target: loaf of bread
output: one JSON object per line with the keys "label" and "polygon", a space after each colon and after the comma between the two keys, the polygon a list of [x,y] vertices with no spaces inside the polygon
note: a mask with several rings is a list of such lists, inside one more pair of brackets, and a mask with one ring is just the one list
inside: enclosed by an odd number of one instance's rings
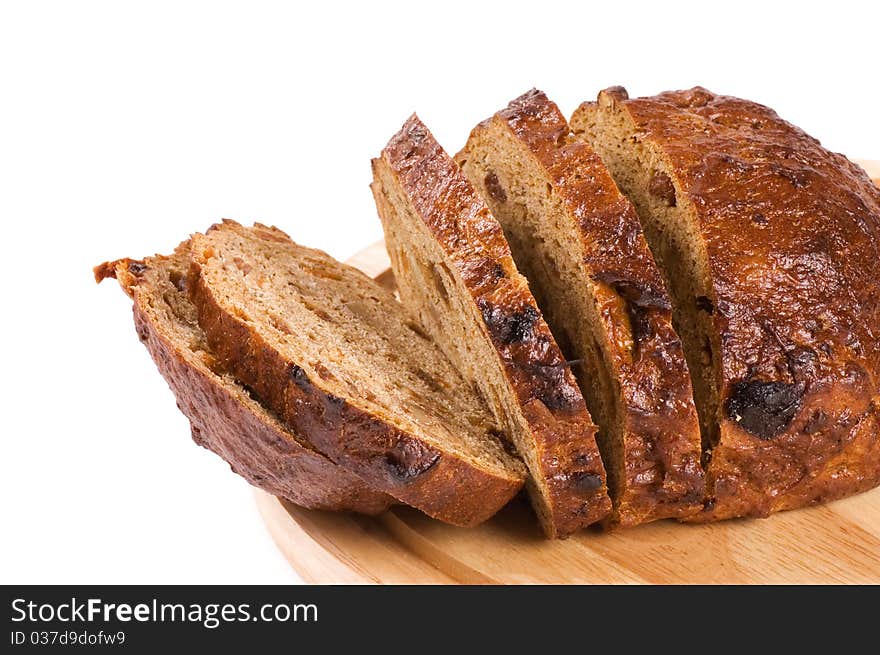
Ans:
{"label": "loaf of bread", "polygon": [[466,146],[455,159],[486,201],[504,229],[517,265],[527,278],[550,326],[570,359],[591,413],[600,427],[599,442],[615,507],[613,520],[625,526],[662,518],[685,517],[702,509],[705,488],[701,459],[701,436],[682,344],[672,326],[670,301],[662,278],[650,252],[632,204],[621,194],[598,155],[585,143],[575,138],[559,108],[540,91],[533,90],[473,129]]}
{"label": "loaf of bread", "polygon": [[880,192],[864,171],[759,104],[695,88],[635,100],[617,86],[580,106],[568,122],[543,92],[531,91],[476,127],[454,161],[414,114],[373,162],[373,190],[401,300],[358,270],[297,244],[277,228],[224,221],[182,243],[172,255],[118,260],[95,267],[96,279],[115,278],[133,301],[136,329],[192,426],[193,439],[222,457],[250,483],[304,507],[375,514],[401,502],[456,526],[473,526],[496,514],[525,484],[546,535],[559,538],[596,522],[626,526],[667,517],[696,522],[759,516],[838,498],[880,485]]}
{"label": "loaf of bread", "polygon": [[880,471],[880,192],[858,166],[832,152],[764,106],[697,88],[631,100],[620,86],[601,92],[597,102],[582,105],[571,119],[572,128],[599,152],[620,187],[635,204],[653,252],[665,273],[674,304],[674,315],[695,384],[695,397],[709,451],[707,509],[693,518],[700,521],[767,514],[845,496],[878,485]]}
{"label": "loaf of bread", "polygon": [[311,446],[376,488],[443,521],[462,526],[474,525],[496,513],[521,488],[526,474],[521,462],[504,449],[496,423],[483,402],[432,341],[425,336],[418,322],[388,291],[356,269],[333,260],[325,253],[296,245],[280,230],[259,225],[249,228],[227,221],[192,237],[189,288],[201,328],[222,366],[248,387],[293,430],[307,438]]}
{"label": "loaf of bread", "polygon": [[189,263],[189,242],[184,242],[171,257],[155,256],[140,260],[124,259],[99,265],[95,271],[97,279],[116,278],[122,288],[132,299],[136,331],[174,394],[179,408],[190,421],[193,440],[228,461],[233,470],[255,486],[306,508],[378,514],[393,503],[393,498],[370,488],[359,478],[314,450],[306,441],[289,430],[230,376],[221,370],[196,321],[195,309],[185,292]]}
{"label": "loaf of bread", "polygon": [[410,118],[373,163],[373,191],[402,300],[416,311],[427,332],[445,350],[475,388],[479,389],[525,462],[530,474],[527,488],[546,535],[559,538],[605,517],[610,509],[604,470],[595,439],[595,428],[572,373],[529,290],[528,282],[517,270],[501,228],[473,187],[416,116]]}

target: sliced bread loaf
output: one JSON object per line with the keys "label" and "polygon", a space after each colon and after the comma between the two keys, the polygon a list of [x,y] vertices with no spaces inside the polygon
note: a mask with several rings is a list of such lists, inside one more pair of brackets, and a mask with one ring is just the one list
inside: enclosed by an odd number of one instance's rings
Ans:
{"label": "sliced bread loaf", "polygon": [[530,473],[528,488],[538,517],[549,537],[563,536],[605,517],[610,509],[602,463],[595,440],[595,428],[569,366],[553,338],[523,276],[517,270],[500,226],[461,171],[416,116],[412,116],[373,163],[373,191],[402,301],[416,310],[426,331],[445,349],[475,388],[479,389],[526,463]]}
{"label": "sliced bread loaf", "polygon": [[624,89],[617,87],[601,92],[597,103],[584,103],[571,118],[572,128],[599,152],[620,187],[635,204],[653,252],[665,273],[674,302],[674,316],[695,382],[695,395],[711,457],[708,471],[709,503],[694,520],[757,516],[844,496],[879,484],[880,477],[880,193],[862,170],[761,105],[697,88],[631,100]]}
{"label": "sliced bread loaf", "polygon": [[574,138],[562,113],[541,91],[532,90],[474,129],[465,148],[456,158],[463,171],[486,200],[507,235],[516,264],[530,281],[533,293],[566,355],[579,363],[573,366],[591,413],[600,426],[599,439],[615,510],[614,519],[623,525],[692,514],[701,509],[705,488],[701,460],[700,428],[692,396],[691,382],[681,343],[671,324],[671,307],[665,285],[648,248],[633,206],[620,192],[596,153],[585,143]]}
{"label": "sliced bread loaf", "polygon": [[189,242],[184,242],[171,257],[155,256],[140,260],[125,259],[103,264],[95,269],[97,281],[110,277],[116,278],[123,289],[132,299],[135,325],[138,334],[175,396],[179,408],[190,421],[193,439],[226,460],[236,472],[256,486],[307,508],[377,514],[394,502],[391,497],[368,487],[361,479],[318,453],[251,397],[247,390],[221,370],[197,323],[195,310],[186,293],[186,282],[189,266]]}
{"label": "sliced bread loaf", "polygon": [[191,238],[190,291],[201,326],[220,362],[316,449],[378,489],[441,520],[463,526],[478,524],[496,512],[521,488],[525,473],[521,462],[503,449],[492,414],[444,355],[422,331],[418,323],[389,292],[357,270],[336,261],[324,253],[299,246],[280,230],[259,225],[249,228],[227,221]]}

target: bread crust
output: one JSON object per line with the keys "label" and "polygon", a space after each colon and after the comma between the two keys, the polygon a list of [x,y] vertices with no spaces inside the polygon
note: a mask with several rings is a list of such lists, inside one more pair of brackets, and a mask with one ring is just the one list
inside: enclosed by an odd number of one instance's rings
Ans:
{"label": "bread crust", "polygon": [[693,519],[702,521],[741,516],[758,516],[842,497],[880,484],[880,293],[880,192],[862,169],[759,104],[696,88],[629,100],[623,90],[604,91],[599,100],[625,112],[635,125],[637,137],[659,148],[673,174],[678,193],[695,209],[708,257],[714,300],[713,326],[720,340],[720,440],[713,450],[708,473],[715,492],[705,511]]}
{"label": "bread crust", "polygon": [[[605,517],[611,508],[605,481],[605,473],[595,440],[595,428],[569,366],[558,347],[529,290],[527,282],[517,271],[500,225],[452,159],[443,150],[417,116],[412,115],[382,151],[381,159],[389,168],[420,217],[451,262],[483,317],[485,330],[497,352],[506,377],[534,437],[542,474],[548,487],[552,526],[544,526],[550,536],[564,536]],[[596,487],[578,483],[596,479]],[[379,162],[374,160],[374,181]]]}
{"label": "bread crust", "polygon": [[[705,486],[701,462],[701,444],[699,423],[692,395],[691,381],[680,339],[672,326],[671,305],[663,280],[648,247],[633,205],[621,194],[599,156],[587,144],[574,137],[564,116],[542,91],[531,90],[473,130],[474,136],[494,123],[518,139],[545,174],[568,211],[577,221],[581,230],[574,236],[582,245],[584,275],[591,280],[604,329],[613,377],[619,382],[622,397],[623,449],[624,469],[620,497],[615,500],[619,522],[625,526],[655,519],[686,516],[701,510]],[[468,158],[467,146],[459,157]]]}
{"label": "bread crust", "polygon": [[[451,452],[439,452],[430,445],[337,396],[323,390],[320,379],[309,379],[295,361],[288,360],[242,317],[228,311],[222,300],[222,292],[206,282],[202,272],[208,258],[202,235],[194,235],[192,241],[189,289],[198,314],[198,320],[223,367],[231,371],[296,432],[306,436],[310,445],[336,463],[353,472],[374,488],[383,491],[439,520],[461,526],[475,525],[491,517],[515,495],[523,484],[523,479],[513,474],[504,476],[482,469]],[[290,242],[289,237],[278,229],[257,225],[251,229],[255,235],[270,241]],[[399,464],[401,454],[426,462],[410,475],[401,475]],[[227,221],[210,229],[246,229],[233,222]]]}
{"label": "bread crust", "polygon": [[181,342],[170,330],[169,322],[183,320],[163,298],[164,294],[175,294],[180,302],[187,302],[185,293],[174,287],[169,280],[169,273],[173,271],[181,281],[187,278],[189,246],[185,243],[173,257],[156,256],[140,260],[124,259],[102,264],[95,270],[97,281],[110,277],[116,278],[122,288],[132,299],[136,331],[176,398],[179,409],[190,421],[193,441],[227,460],[233,470],[253,485],[293,503],[311,509],[355,512],[372,515],[379,514],[395,502],[390,496],[372,489],[356,476],[307,446],[255,401],[246,397],[235,382],[212,370],[212,354],[203,350],[193,350],[191,344]]}

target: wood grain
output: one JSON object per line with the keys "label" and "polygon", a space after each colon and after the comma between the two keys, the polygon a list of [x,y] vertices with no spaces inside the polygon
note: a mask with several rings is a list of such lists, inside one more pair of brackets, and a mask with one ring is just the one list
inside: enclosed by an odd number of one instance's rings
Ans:
{"label": "wood grain", "polygon": [[[471,529],[457,528],[437,522],[408,507],[397,507],[376,518],[305,510],[257,490],[257,502],[268,529],[289,562],[305,581],[316,583],[390,584],[647,583],[765,583],[782,584],[831,583],[880,583],[880,488],[826,505],[778,514],[766,519],[729,521],[708,525],[685,525],[667,521],[606,533],[588,529],[559,542],[544,539],[526,502],[518,498],[486,524]],[[380,241],[351,258],[349,262],[387,285],[393,285],[384,246]],[[860,161],[876,183],[880,186],[880,161]]]}

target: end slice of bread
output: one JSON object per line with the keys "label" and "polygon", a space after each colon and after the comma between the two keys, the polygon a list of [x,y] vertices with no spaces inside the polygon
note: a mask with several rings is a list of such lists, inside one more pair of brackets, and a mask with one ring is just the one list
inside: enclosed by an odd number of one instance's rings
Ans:
{"label": "end slice of bread", "polygon": [[325,253],[299,246],[280,230],[259,225],[249,228],[228,220],[191,239],[190,291],[202,329],[223,367],[229,370],[318,451],[378,489],[441,520],[461,526],[475,525],[496,513],[521,488],[525,473],[521,462],[505,451],[498,437],[496,424],[480,399],[417,322],[389,292],[356,269],[335,261]]}
{"label": "end slice of bread", "polygon": [[307,442],[289,430],[232,377],[221,370],[196,319],[196,311],[185,292],[189,265],[189,243],[185,242],[170,256],[156,256],[138,260],[126,259],[105,263],[95,269],[98,281],[112,276],[133,300],[134,321],[137,333],[176,397],[178,407],[190,421],[193,440],[228,461],[233,470],[254,485],[303,507],[314,509],[378,514],[394,503],[394,498],[373,489],[352,473],[336,465],[309,446]]}
{"label": "end slice of bread", "polygon": [[704,435],[708,493],[705,510],[686,520],[705,521],[744,516],[763,516],[852,494],[880,483],[880,364],[880,346],[874,326],[880,324],[880,194],[861,169],[777,115],[772,109],[743,99],[715,94],[701,87],[632,100],[621,86],[600,92],[597,102],[583,103],[571,119],[572,128],[598,150],[623,192],[634,202],[653,251],[669,283],[676,325],[687,353]]}
{"label": "end slice of bread", "polygon": [[672,326],[670,300],[641,229],[634,207],[620,192],[598,155],[585,143],[575,138],[559,108],[540,91],[534,90],[512,101],[509,106],[475,128],[456,161],[487,202],[504,229],[519,269],[527,276],[539,305],[568,357],[578,362],[574,368],[591,413],[600,427],[599,440],[615,508],[614,520],[625,526],[657,519],[685,517],[701,510],[705,488],[701,460],[701,439],[688,370],[680,340]]}
{"label": "end slice of bread", "polygon": [[569,366],[549,330],[523,276],[517,270],[500,226],[461,171],[416,116],[412,116],[374,162],[372,188],[402,300],[416,310],[425,329],[444,349],[480,392],[524,459],[530,473],[528,487],[535,510],[548,536],[561,537],[605,517],[610,509],[604,470],[595,440],[596,430]]}

